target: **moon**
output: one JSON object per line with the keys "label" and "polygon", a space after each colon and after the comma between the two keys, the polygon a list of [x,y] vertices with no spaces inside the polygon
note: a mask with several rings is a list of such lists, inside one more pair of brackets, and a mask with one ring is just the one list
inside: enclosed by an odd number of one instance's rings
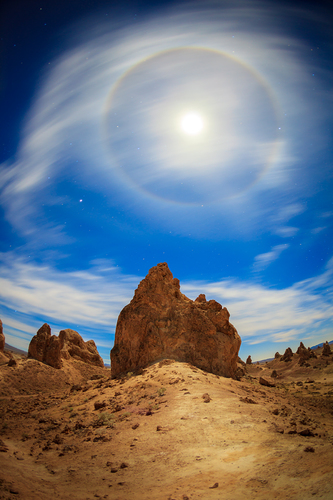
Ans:
{"label": "moon", "polygon": [[181,121],[181,127],[182,131],[186,133],[188,135],[196,135],[200,133],[203,129],[203,121],[200,115],[196,113],[192,112],[188,113],[184,116],[183,117]]}

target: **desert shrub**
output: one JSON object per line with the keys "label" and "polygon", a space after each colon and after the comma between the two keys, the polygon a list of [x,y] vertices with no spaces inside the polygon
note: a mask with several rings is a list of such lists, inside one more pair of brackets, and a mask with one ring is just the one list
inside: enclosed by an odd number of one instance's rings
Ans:
{"label": "desert shrub", "polygon": [[155,403],[154,406],[151,402],[149,405],[149,408],[152,412],[152,410],[156,410],[155,411],[159,409],[160,407],[158,403]]}
{"label": "desert shrub", "polygon": [[115,416],[111,413],[107,412],[102,412],[98,417],[97,421],[97,425],[101,426],[110,424],[113,425],[114,417]]}
{"label": "desert shrub", "polygon": [[159,388],[157,391],[157,393],[159,396],[163,396],[166,391],[166,388],[164,387]]}

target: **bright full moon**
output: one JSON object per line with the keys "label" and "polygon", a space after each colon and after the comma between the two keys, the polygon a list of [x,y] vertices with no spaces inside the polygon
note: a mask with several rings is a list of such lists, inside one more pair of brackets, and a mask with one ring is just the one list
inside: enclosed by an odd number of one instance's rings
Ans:
{"label": "bright full moon", "polygon": [[189,135],[196,135],[198,134],[202,131],[203,127],[203,121],[200,115],[199,115],[195,113],[188,113],[182,118],[181,123],[181,127],[184,132]]}

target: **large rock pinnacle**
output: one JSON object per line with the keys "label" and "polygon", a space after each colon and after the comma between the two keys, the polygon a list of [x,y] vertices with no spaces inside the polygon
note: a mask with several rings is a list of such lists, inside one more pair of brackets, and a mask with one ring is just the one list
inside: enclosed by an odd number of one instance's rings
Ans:
{"label": "large rock pinnacle", "polygon": [[161,263],[151,269],[145,279],[141,281],[131,301],[120,313],[116,327],[114,347],[111,351],[111,373],[112,377],[148,366],[152,362],[167,358],[188,362],[206,371],[228,377],[236,378],[237,361],[241,340],[236,330],[229,321],[229,312],[214,300],[206,301],[205,295],[201,294],[194,302],[181,293],[179,280],[174,278],[166,263]]}

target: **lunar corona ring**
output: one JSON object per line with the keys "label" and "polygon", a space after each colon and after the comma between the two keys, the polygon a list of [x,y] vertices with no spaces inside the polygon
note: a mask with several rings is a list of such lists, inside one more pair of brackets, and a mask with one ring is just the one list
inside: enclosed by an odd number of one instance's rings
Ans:
{"label": "lunar corona ring", "polygon": [[266,81],[253,69],[230,55],[212,49],[185,47],[160,52],[140,61],[125,72],[113,86],[107,99],[104,126],[105,141],[112,165],[127,184],[148,196],[170,202],[191,205],[207,204],[238,195],[248,189],[261,178],[275,158],[277,152],[279,115],[278,106],[271,90]]}

